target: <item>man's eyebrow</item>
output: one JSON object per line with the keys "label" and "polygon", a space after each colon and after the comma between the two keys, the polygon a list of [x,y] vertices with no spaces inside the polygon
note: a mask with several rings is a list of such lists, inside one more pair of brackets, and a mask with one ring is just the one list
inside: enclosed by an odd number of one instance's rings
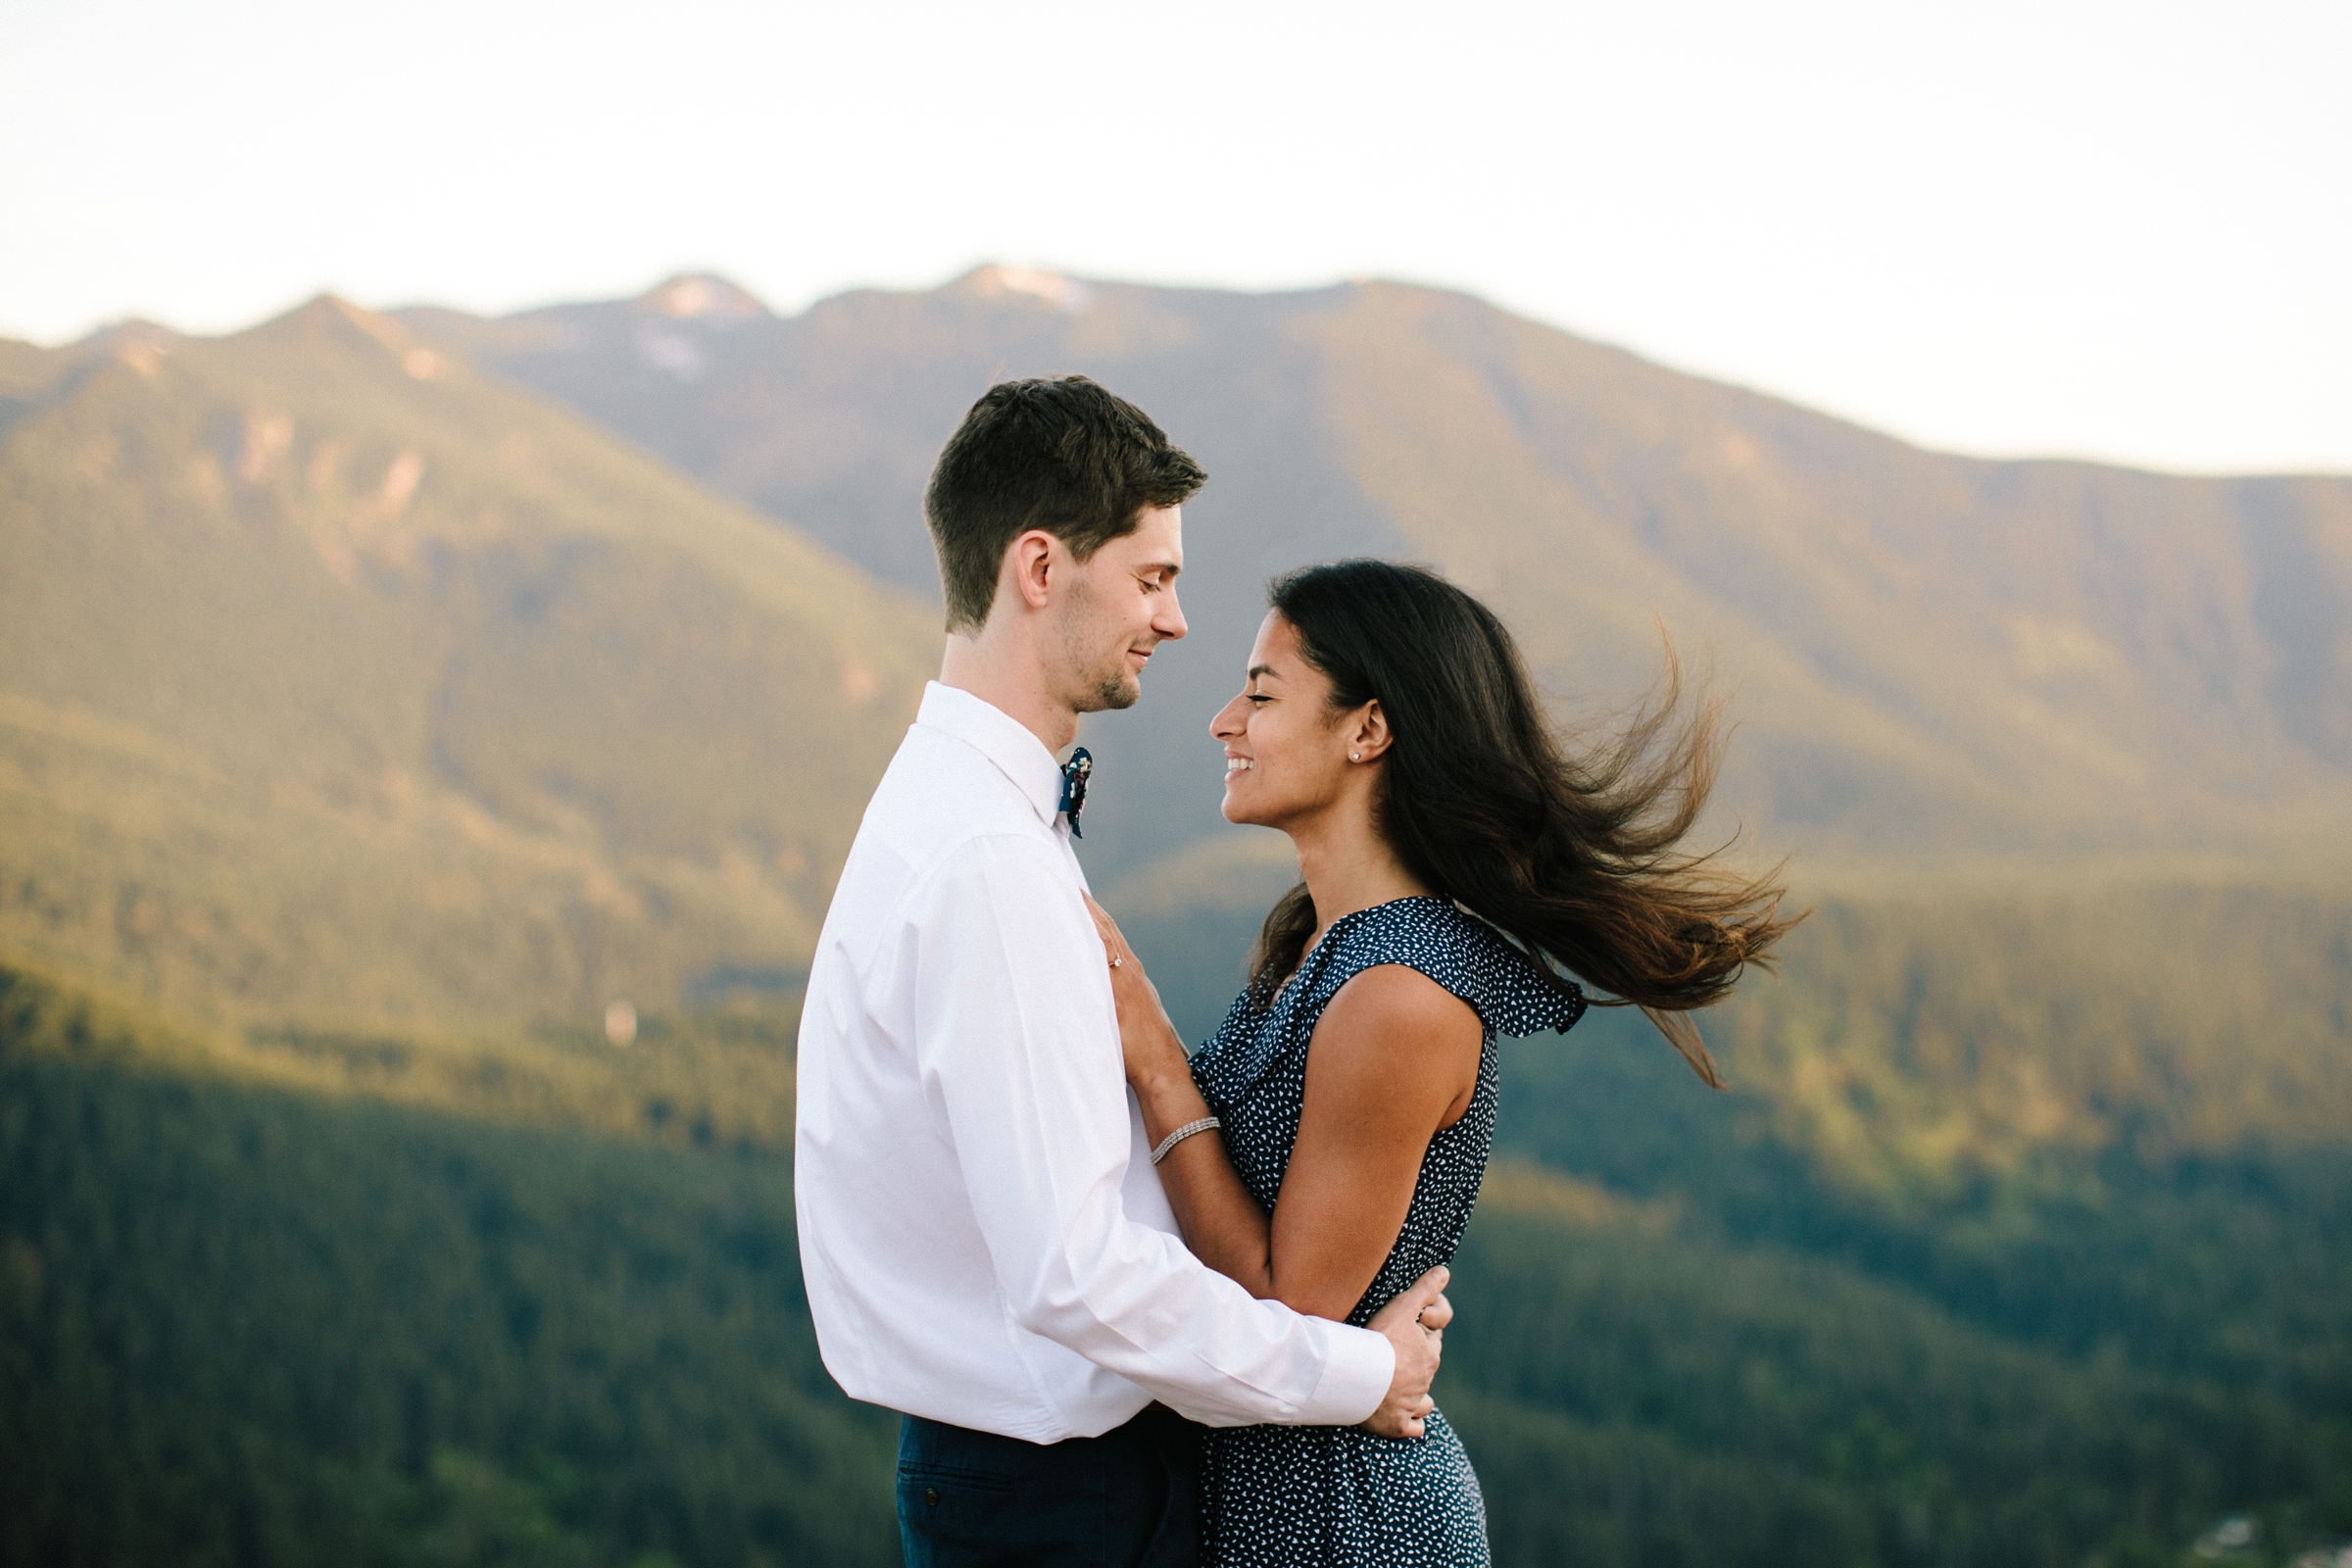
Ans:
{"label": "man's eyebrow", "polygon": [[1156,573],[1163,573],[1172,578],[1182,571],[1181,562],[1161,562],[1145,565],[1140,569],[1139,574],[1148,576]]}

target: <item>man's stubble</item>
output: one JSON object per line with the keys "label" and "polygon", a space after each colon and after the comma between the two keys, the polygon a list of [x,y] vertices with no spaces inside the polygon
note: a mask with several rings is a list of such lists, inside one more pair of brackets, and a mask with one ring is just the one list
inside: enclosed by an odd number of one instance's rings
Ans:
{"label": "man's stubble", "polygon": [[1064,622],[1064,648],[1077,695],[1072,704],[1076,712],[1121,710],[1135,706],[1141,695],[1139,677],[1125,668],[1127,640],[1106,656],[1100,652],[1104,630],[1102,615],[1096,611],[1094,592],[1082,575],[1074,580]]}

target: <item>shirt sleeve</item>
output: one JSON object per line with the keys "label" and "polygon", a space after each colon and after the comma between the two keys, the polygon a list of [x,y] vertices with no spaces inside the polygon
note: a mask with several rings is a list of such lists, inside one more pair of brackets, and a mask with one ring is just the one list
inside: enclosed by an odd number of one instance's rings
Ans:
{"label": "shirt sleeve", "polygon": [[1116,1018],[1100,938],[1053,844],[1004,836],[969,843],[943,866],[913,913],[915,1044],[927,1098],[944,1114],[998,1283],[1019,1326],[1135,1383],[1180,1413],[1208,1425],[1358,1423],[1379,1407],[1394,1374],[1394,1351],[1385,1337],[1261,1300],[1199,1261],[1174,1236],[1128,1218],[1120,1196],[1133,1150]]}

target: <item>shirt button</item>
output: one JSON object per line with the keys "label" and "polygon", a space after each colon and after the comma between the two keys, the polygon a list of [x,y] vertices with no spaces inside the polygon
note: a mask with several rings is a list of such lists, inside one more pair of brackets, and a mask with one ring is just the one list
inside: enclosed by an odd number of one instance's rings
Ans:
{"label": "shirt button", "polygon": [[927,1508],[936,1509],[940,1501],[940,1494],[936,1488],[925,1488],[924,1496]]}

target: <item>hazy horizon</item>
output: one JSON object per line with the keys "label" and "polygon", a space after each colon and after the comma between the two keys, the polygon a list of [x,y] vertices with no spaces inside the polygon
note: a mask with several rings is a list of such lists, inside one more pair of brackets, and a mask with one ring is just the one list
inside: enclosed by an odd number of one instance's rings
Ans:
{"label": "hazy horizon", "polygon": [[1377,275],[1464,290],[1530,318],[1689,371],[1761,389],[1936,449],[1996,456],[2059,454],[2178,471],[2352,471],[2352,306],[2338,280],[2352,270],[2352,105],[2332,79],[2352,51],[2352,12],[2287,0],[2216,15],[2187,5],[1974,8],[1964,15],[1900,12],[1826,0],[1761,14],[1710,1],[1621,12],[1486,4],[1432,18],[1398,9],[1197,10],[1181,28],[1052,2],[968,11],[923,3],[825,15],[719,2],[681,8],[316,9],[257,0],[188,14],[124,0],[72,7],[34,0],[0,15],[0,199],[13,218],[0,258],[0,333],[51,343],[132,314],[202,333],[252,321],[325,288],[375,308],[424,301],[484,313],[631,293],[677,271],[722,272],[788,314],[851,286],[926,287],[989,259],[1092,276],[1256,290]]}
{"label": "hazy horizon", "polygon": [[[658,294],[664,286],[688,279],[710,279],[743,291],[780,320],[806,316],[828,301],[859,293],[925,295],[973,274],[993,270],[1029,281],[1050,292],[1054,283],[1093,286],[1183,289],[1265,298],[1373,282],[1459,294],[1667,369],[1791,404],[1933,453],[1994,462],[2079,463],[2180,477],[2337,477],[2352,474],[2352,456],[2333,468],[2174,466],[2069,451],[1985,451],[1921,441],[1865,416],[1808,401],[1776,387],[1712,372],[1642,351],[1637,345],[1574,331],[1481,296],[1477,291],[1438,282],[1394,276],[1342,277],[1250,289],[1209,283],[1157,283],[984,258],[928,283],[850,285],[792,307],[783,307],[716,268],[678,269],[643,285],[609,296],[568,296],[530,300],[502,311],[468,312],[442,299],[356,300],[327,288],[289,301],[249,319],[205,331],[136,314],[94,324],[75,336],[35,343],[44,348],[68,348],[132,324],[158,326],[180,337],[229,338],[300,310],[314,299],[332,298],[383,316],[416,310],[460,310],[487,320],[581,306],[633,302]],[[1014,284],[1015,291],[1028,291],[1028,281]]]}

